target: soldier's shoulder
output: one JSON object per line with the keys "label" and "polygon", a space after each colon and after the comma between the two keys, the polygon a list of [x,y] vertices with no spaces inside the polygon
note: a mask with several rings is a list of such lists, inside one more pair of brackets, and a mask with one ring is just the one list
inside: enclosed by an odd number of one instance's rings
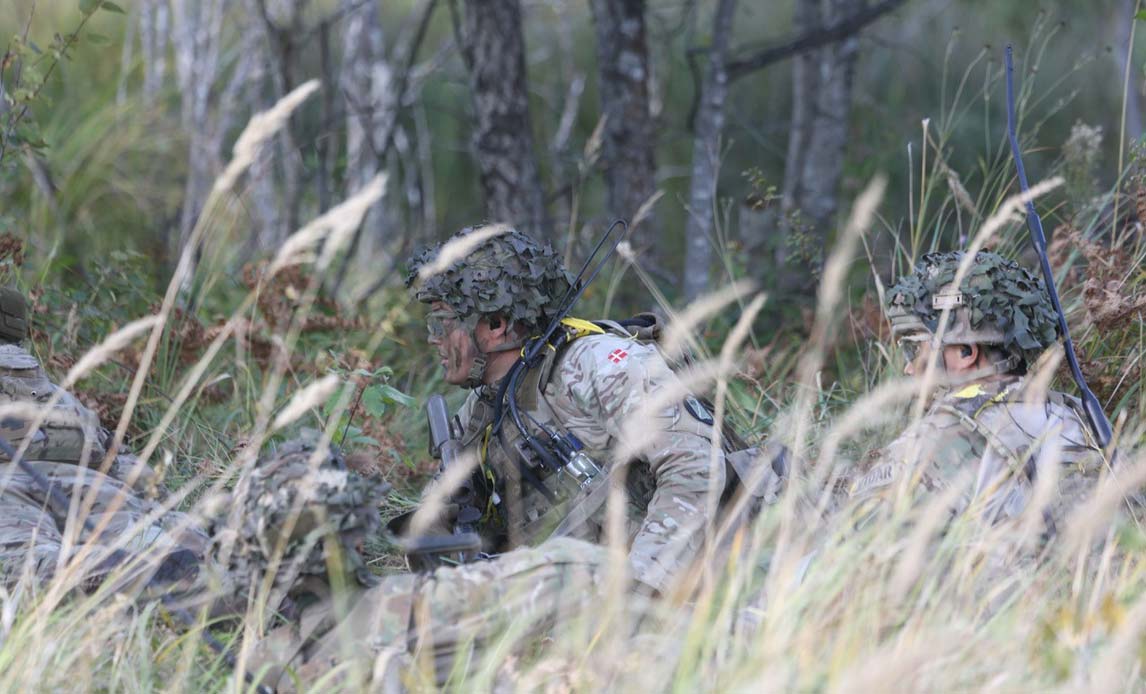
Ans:
{"label": "soldier's shoulder", "polygon": [[1036,442],[1045,440],[1048,434],[1056,435],[1063,449],[1061,454],[1064,459],[1073,459],[1076,453],[1090,448],[1089,431],[1085,422],[1081,402],[1071,396],[1055,391],[1036,392],[1026,388],[1016,392],[1013,397],[997,401],[984,408],[976,418],[979,424],[990,431],[999,441],[1012,450],[1022,450]]}
{"label": "soldier's shoulder", "polygon": [[478,388],[469,392],[457,412],[457,417],[464,427],[475,415],[475,409],[478,409],[481,398]]}
{"label": "soldier's shoulder", "polygon": [[577,339],[566,348],[560,359],[562,365],[566,367],[575,366],[579,369],[607,370],[625,366],[632,359],[647,359],[659,354],[654,345],[640,341],[633,337],[627,337],[610,333],[591,335]]}

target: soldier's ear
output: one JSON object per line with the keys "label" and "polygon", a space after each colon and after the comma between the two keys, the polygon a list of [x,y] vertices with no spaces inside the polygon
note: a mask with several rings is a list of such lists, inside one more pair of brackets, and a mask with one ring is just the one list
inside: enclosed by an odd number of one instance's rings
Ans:
{"label": "soldier's ear", "polygon": [[981,351],[979,345],[967,344],[964,345],[960,345],[954,359],[954,366],[949,362],[953,361],[948,356],[948,368],[956,372],[971,370],[977,367]]}

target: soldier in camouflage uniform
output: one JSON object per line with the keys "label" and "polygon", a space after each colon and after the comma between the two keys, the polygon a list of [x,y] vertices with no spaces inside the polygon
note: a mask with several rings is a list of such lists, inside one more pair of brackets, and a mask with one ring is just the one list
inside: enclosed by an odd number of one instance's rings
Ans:
{"label": "soldier in camouflage uniform", "polygon": [[[442,567],[430,572],[378,576],[367,571],[361,551],[363,540],[379,531],[378,505],[387,485],[350,472],[337,454],[304,438],[277,446],[240,479],[213,526],[209,557],[212,565],[225,568],[221,596],[251,595],[277,618],[249,652],[248,669],[263,684],[288,692],[295,682],[335,681],[344,689],[356,689],[371,681],[374,688],[412,682],[414,657],[429,656],[427,677],[440,683],[457,661],[466,661],[474,648],[514,633],[527,637],[571,615],[582,614],[596,599],[605,549],[570,538],[551,539],[540,546],[507,552],[492,560]],[[272,592],[263,597],[263,585],[270,585]]]}
{"label": "soldier in camouflage uniform", "polygon": [[923,417],[875,455],[872,466],[850,485],[850,496],[864,512],[876,509],[898,494],[916,498],[935,494],[953,484],[967,484],[951,512],[969,511],[992,525],[1014,521],[1027,510],[1039,475],[1054,475],[1057,487],[1042,512],[1047,536],[1054,534],[1070,507],[1092,489],[1106,462],[1087,424],[1081,402],[1060,392],[1036,390],[1024,375],[1040,354],[1058,339],[1057,320],[1042,280],[1015,263],[990,252],[978,252],[958,288],[953,284],[962,252],[926,254],[913,274],[905,276],[889,290],[887,311],[893,334],[907,357],[906,374],[920,376],[935,349],[939,379],[947,384],[934,398]]}
{"label": "soldier in camouflage uniform", "polygon": [[[152,569],[166,557],[181,556],[181,573],[194,572],[194,560],[176,550],[186,550],[201,559],[207,537],[194,529],[182,514],[166,514],[156,522],[141,522],[156,506],[136,494],[128,483],[144,487],[152,483],[151,471],[130,455],[117,455],[107,476],[92,468],[103,463],[110,435],[100,427],[96,415],[50,381],[35,357],[20,345],[27,331],[27,307],[21,293],[0,288],[0,435],[22,454],[23,461],[44,476],[39,480],[9,461],[0,463],[0,583],[11,584],[26,574],[44,581],[77,557],[85,587],[98,583],[99,577],[128,558],[148,554]],[[71,508],[58,508],[43,487],[44,478],[64,494]],[[150,576],[145,561],[131,572],[136,578]],[[51,402],[40,426],[33,431],[31,425]],[[78,534],[69,541],[64,541],[71,528]],[[85,504],[91,504],[90,512],[83,516]]]}
{"label": "soldier in camouflage uniform", "polygon": [[[399,662],[424,648],[443,670],[462,651],[500,636],[512,624],[514,633],[530,635],[597,602],[606,561],[604,519],[609,483],[624,485],[628,563],[636,591],[625,607],[640,610],[646,595],[668,589],[696,557],[708,524],[714,521],[727,478],[725,454],[718,444],[714,453],[711,415],[698,400],[683,395],[646,413],[641,406],[661,389],[680,388],[678,380],[654,344],[615,323],[568,320],[548,357],[524,376],[517,397],[521,417],[541,442],[570,433],[591,461],[575,469],[549,470],[523,442],[522,433],[505,419],[498,428],[497,411],[506,409],[504,379],[528,340],[545,328],[572,281],[553,249],[509,229],[477,245],[468,255],[436,273],[420,272],[438,256],[435,248],[414,259],[409,283],[419,300],[430,304],[429,341],[438,351],[447,382],[472,389],[454,422],[463,447],[479,462],[475,481],[482,517],[474,520],[492,557],[427,573],[390,576],[346,599],[345,617],[336,620],[329,605],[316,606],[311,614],[262,640],[255,663],[271,665],[266,682],[282,685],[284,665],[293,668],[306,682],[339,666],[349,676],[353,665],[397,656]],[[639,415],[642,440],[629,460],[616,458],[621,438],[633,434],[628,418]],[[753,454],[736,458],[748,466]]]}
{"label": "soldier in camouflage uniform", "polygon": [[[423,276],[422,269],[438,255],[432,248],[413,260],[408,282],[418,300],[430,305],[430,344],[438,350],[447,382],[472,389],[457,417],[461,442],[479,462],[485,493],[480,525],[490,552],[535,545],[550,537],[561,536],[602,543],[608,480],[624,485],[627,498],[625,531],[632,577],[648,591],[665,591],[697,555],[707,524],[714,521],[726,481],[725,458],[719,444],[713,452],[712,417],[699,401],[684,394],[649,411],[647,405],[660,390],[682,388],[658,348],[641,333],[606,321],[565,320],[544,359],[521,378],[516,394],[522,424],[543,446],[566,434],[594,462],[588,467],[549,464],[525,442],[508,409],[504,379],[527,340],[545,330],[572,281],[554,250],[515,230],[507,230],[478,245],[471,253],[440,271]],[[615,459],[623,441],[632,458]],[[472,232],[465,228],[455,239]]]}

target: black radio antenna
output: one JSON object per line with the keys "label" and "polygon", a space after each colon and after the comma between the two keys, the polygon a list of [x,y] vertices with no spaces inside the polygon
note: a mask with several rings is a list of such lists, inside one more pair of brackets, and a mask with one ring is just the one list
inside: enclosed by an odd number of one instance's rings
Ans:
{"label": "black radio antenna", "polygon": [[[1102,448],[1108,447],[1113,437],[1111,424],[1097,398],[1088,386],[1081,371],[1054,280],[1053,272],[1047,254],[1047,244],[1041,221],[1032,200],[1026,202],[1026,220],[1032,244],[1038,257],[1047,291],[1056,314],[1060,331],[1063,337],[1064,352],[1073,378],[1080,392],[1080,397],[1090,426]],[[1013,48],[1009,43],[1005,50],[1005,59],[1008,129],[1008,135],[1021,191],[1025,194],[1029,189],[1016,132],[1015,101],[1013,79]]]}

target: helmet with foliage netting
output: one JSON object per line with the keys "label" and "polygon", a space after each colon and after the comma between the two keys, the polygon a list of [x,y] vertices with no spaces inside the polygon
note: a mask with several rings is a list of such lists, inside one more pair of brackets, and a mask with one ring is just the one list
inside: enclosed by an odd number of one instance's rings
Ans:
{"label": "helmet with foliage netting", "polygon": [[329,446],[319,448],[316,434],[310,432],[299,438],[282,444],[259,460],[238,482],[229,504],[213,522],[211,552],[217,562],[229,569],[228,574],[240,586],[251,586],[252,580],[271,570],[276,570],[275,582],[293,591],[295,584],[309,576],[328,576],[333,568],[369,586],[372,580],[359,546],[382,527],[378,507],[390,487],[384,481],[361,476],[347,469],[341,457]]}
{"label": "helmet with foliage netting", "polygon": [[[480,316],[499,315],[512,322],[531,327],[539,326],[557,309],[557,304],[571,286],[573,279],[552,247],[512,228],[466,227],[444,244],[422,250],[409,260],[406,284],[420,302],[444,301],[459,317],[473,324]],[[464,239],[472,234],[485,234],[496,232],[467,251]],[[457,260],[448,259],[460,250]],[[437,267],[442,259],[448,263],[443,267]],[[439,259],[444,250],[446,258]]]}
{"label": "helmet with foliage netting", "polygon": [[924,341],[939,332],[939,321],[945,309],[949,310],[947,324],[940,341],[944,344],[981,344],[998,345],[1005,352],[1030,363],[1059,337],[1057,318],[1042,279],[1012,261],[992,252],[981,251],[976,254],[965,276],[958,287],[954,287],[954,279],[964,255],[961,251],[926,254],[911,274],[903,277],[888,292],[887,316],[895,339]]}

